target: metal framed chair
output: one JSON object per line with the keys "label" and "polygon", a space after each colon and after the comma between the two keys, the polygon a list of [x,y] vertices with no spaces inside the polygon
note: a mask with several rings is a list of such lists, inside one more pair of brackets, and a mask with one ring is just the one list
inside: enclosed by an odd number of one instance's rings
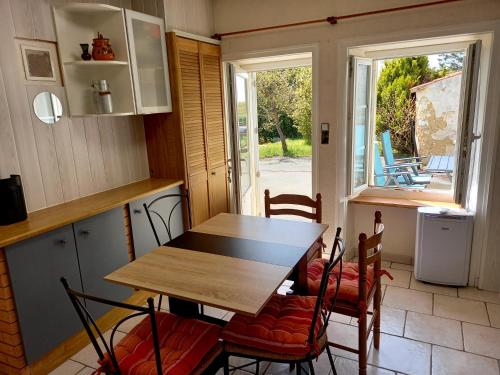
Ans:
{"label": "metal framed chair", "polygon": [[419,169],[422,167],[423,161],[421,160],[428,158],[427,156],[417,156],[395,159],[393,153],[390,129],[381,134],[381,139],[385,162],[389,172],[398,172],[406,170],[410,170],[412,172],[409,176],[411,184],[429,184],[432,175],[420,173]]}
{"label": "metal framed chair", "polygon": [[[337,299],[337,292],[340,288],[340,282],[342,271],[342,258],[345,252],[344,241],[339,237],[335,237],[331,258],[333,262],[327,262],[323,270],[320,287],[317,296],[274,295],[257,317],[252,317],[236,314],[223,330],[221,337],[224,342],[224,349],[228,356],[233,356],[256,360],[256,370],[258,375],[259,369],[258,362],[263,361],[286,363],[297,366],[297,374],[302,374],[302,363],[307,363],[311,374],[315,374],[313,361],[326,349],[333,373],[336,374],[333,358],[328,344],[327,329],[330,317]],[[328,283],[333,280],[336,284],[336,291],[332,294],[328,294]],[[288,329],[294,334],[281,334]],[[265,324],[271,320],[271,325]],[[275,327],[268,329],[264,327]]]}
{"label": "metal framed chair", "polygon": [[[216,325],[193,319],[182,318],[166,312],[155,311],[153,298],[148,298],[147,307],[134,305],[89,295],[71,289],[64,276],[61,281],[99,358],[98,362],[100,366],[97,373],[101,373],[117,375],[128,374],[133,366],[134,374],[138,375],[155,373],[164,374],[171,371],[184,373],[189,368],[189,374],[213,374],[221,367],[228,369],[227,359],[219,339],[222,328]],[[108,344],[96,322],[85,306],[85,300],[101,303],[135,312],[120,320],[112,329]],[[144,315],[144,319],[133,328],[115,345],[114,340],[119,327],[129,320]],[[182,357],[168,355],[170,352],[184,350]]]}
{"label": "metal framed chair", "polygon": [[[157,217],[162,224],[169,241],[173,240],[171,221],[173,215],[176,209],[183,209],[181,204],[184,199],[186,206],[186,210],[188,214],[188,229],[192,229],[192,223],[189,193],[186,189],[186,193],[174,194],[166,194],[158,197],[148,203],[144,203],[143,205],[158,246],[164,245],[161,240],[153,220],[153,217]],[[171,208],[168,214],[168,217],[160,212],[158,208],[156,208],[159,202],[166,200],[167,199],[178,199]],[[158,310],[160,310],[163,297],[161,294],[158,303]],[[203,305],[200,305],[200,312],[202,316],[204,312]]]}
{"label": "metal framed chair", "polygon": [[382,164],[379,147],[377,143],[374,143],[374,182],[376,186],[391,187],[401,187],[417,189],[422,189],[426,187],[426,185],[430,183],[431,179],[430,178],[425,178],[421,175],[417,179],[423,183],[417,184],[412,176],[413,172],[409,171],[406,167],[398,168],[387,166],[383,166]]}
{"label": "metal framed chair", "polygon": [[[173,214],[177,208],[181,209],[181,203],[185,199],[188,216],[188,229],[192,229],[192,223],[190,201],[189,194],[187,190],[186,193],[174,194],[166,194],[158,197],[149,203],[144,203],[143,205],[150,224],[156,240],[159,247],[163,244],[160,239],[152,217],[157,217],[162,223],[170,241],[173,240],[171,228],[171,219]],[[166,199],[173,199],[178,198],[178,200],[172,207],[168,215],[168,218],[165,218],[155,207],[157,203]]]}
{"label": "metal framed chair", "polygon": [[[269,189],[265,189],[264,203],[265,207],[265,217],[269,218],[273,216],[288,215],[306,218],[318,223],[322,223],[322,198],[320,193],[316,193],[316,200],[314,200],[308,196],[296,194],[283,194],[272,197],[271,198]],[[321,257],[323,249],[326,247],[321,236],[316,245],[311,248],[308,253],[308,261],[314,258]],[[286,205],[299,206],[299,208],[273,208],[274,205]],[[308,207],[313,209],[313,212],[304,211],[304,207]]]}

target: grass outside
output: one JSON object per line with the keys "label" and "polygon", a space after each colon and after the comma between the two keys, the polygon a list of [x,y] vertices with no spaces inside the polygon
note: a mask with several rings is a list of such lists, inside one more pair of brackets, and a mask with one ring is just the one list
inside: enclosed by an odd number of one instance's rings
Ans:
{"label": "grass outside", "polygon": [[285,156],[288,157],[310,157],[312,154],[312,146],[307,144],[304,139],[287,139],[288,153],[287,155],[283,155],[281,144],[281,142],[268,143],[259,145],[259,157],[260,159]]}

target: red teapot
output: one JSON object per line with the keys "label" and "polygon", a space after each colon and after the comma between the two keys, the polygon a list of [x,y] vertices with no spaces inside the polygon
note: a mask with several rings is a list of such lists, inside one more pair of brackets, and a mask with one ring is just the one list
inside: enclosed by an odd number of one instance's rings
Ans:
{"label": "red teapot", "polygon": [[98,32],[98,37],[93,39],[92,47],[93,45],[92,54],[92,58],[95,60],[114,60],[115,55],[112,49],[108,38],[104,38],[102,34]]}

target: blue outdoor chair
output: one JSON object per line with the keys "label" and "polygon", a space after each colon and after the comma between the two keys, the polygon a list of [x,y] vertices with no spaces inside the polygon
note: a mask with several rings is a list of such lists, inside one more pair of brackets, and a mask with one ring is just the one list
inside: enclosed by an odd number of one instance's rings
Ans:
{"label": "blue outdoor chair", "polygon": [[412,172],[408,178],[412,184],[422,184],[426,185],[430,183],[432,175],[426,174],[419,173],[419,168],[422,164],[422,159],[427,158],[426,156],[422,157],[412,157],[395,159],[393,154],[390,131],[388,130],[381,134],[382,145],[384,153],[384,157],[388,171],[394,173],[397,171],[411,170]]}
{"label": "blue outdoor chair", "polygon": [[403,168],[392,168],[388,166],[383,166],[380,154],[378,143],[374,143],[374,181],[376,186],[390,187],[392,186],[419,189],[424,189],[430,181],[424,184],[418,183],[414,180],[413,172]]}

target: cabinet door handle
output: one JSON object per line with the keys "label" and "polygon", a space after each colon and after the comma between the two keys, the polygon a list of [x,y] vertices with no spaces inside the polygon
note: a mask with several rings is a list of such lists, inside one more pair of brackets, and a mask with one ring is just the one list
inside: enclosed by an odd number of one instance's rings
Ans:
{"label": "cabinet door handle", "polygon": [[215,175],[214,176],[217,174],[215,173],[217,172],[213,171],[212,170],[211,175]]}
{"label": "cabinet door handle", "polygon": [[141,214],[142,212],[142,210],[137,208],[135,208],[134,210],[133,208],[133,213],[136,214]]}
{"label": "cabinet door handle", "polygon": [[86,230],[82,230],[78,233],[82,236],[86,236],[90,235],[90,231]]}
{"label": "cabinet door handle", "polygon": [[56,244],[61,246],[65,246],[67,243],[68,242],[64,239],[60,239],[56,241]]}

